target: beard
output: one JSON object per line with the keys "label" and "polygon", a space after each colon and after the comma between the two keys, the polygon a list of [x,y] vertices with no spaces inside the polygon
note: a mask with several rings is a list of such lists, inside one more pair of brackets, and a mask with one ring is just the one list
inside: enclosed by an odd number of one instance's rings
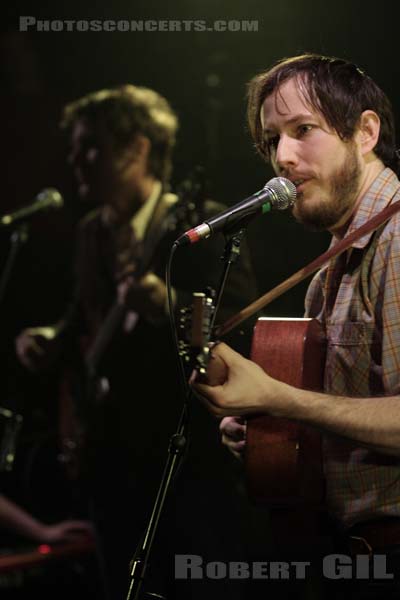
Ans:
{"label": "beard", "polygon": [[345,156],[343,164],[330,178],[328,182],[329,194],[329,199],[316,205],[307,206],[307,203],[302,202],[302,194],[299,194],[297,202],[293,210],[293,214],[296,219],[308,228],[316,231],[329,230],[341,221],[345,214],[354,206],[357,195],[361,173],[361,167],[356,153],[354,144],[350,143]]}

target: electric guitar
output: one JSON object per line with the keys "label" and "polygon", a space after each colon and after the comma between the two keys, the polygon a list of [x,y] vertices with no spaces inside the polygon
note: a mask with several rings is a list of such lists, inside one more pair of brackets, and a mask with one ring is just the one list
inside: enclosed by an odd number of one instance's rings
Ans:
{"label": "electric guitar", "polygon": [[[59,399],[59,444],[60,448],[59,459],[71,480],[79,477],[82,454],[84,450],[88,415],[96,408],[96,403],[102,403],[109,389],[109,382],[102,376],[101,365],[113,339],[121,328],[129,307],[116,300],[106,315],[94,338],[81,348],[82,362],[79,373],[75,368],[66,368],[61,381]],[[160,244],[168,232],[176,232],[190,228],[203,219],[204,190],[203,173],[197,168],[191,175],[178,186],[176,194],[164,194],[161,199],[148,229],[148,233],[145,238],[140,259],[135,266],[134,277],[139,278],[151,269]],[[131,315],[137,317],[130,322],[130,334],[131,336],[140,315]]]}

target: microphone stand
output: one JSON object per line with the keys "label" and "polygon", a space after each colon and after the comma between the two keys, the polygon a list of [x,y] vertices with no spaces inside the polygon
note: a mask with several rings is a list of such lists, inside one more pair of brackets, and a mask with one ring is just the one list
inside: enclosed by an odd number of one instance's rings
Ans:
{"label": "microphone stand", "polygon": [[[157,527],[172,479],[173,475],[176,470],[180,460],[186,447],[187,437],[187,404],[188,400],[186,398],[176,433],[172,435],[168,450],[168,456],[149,522],[142,538],[131,562],[131,579],[127,596],[127,600],[138,600],[142,597],[140,595],[149,561],[149,557]],[[146,593],[146,598],[159,598],[164,600],[164,596],[153,593]]]}
{"label": "microphone stand", "polygon": [[[4,420],[5,424],[2,430],[0,440],[0,472],[11,471],[14,463],[16,442],[23,419],[22,415],[16,413],[6,408],[0,407],[0,420]],[[6,290],[15,264],[19,249],[28,239],[28,223],[23,223],[16,228],[12,233],[10,238],[11,242],[11,247],[0,280],[0,307],[5,296]]]}
{"label": "microphone stand", "polygon": [[[171,486],[173,476],[176,471],[187,445],[188,427],[188,409],[189,401],[194,395],[190,388],[186,395],[182,411],[177,429],[170,439],[167,459],[159,487],[148,524],[130,563],[130,582],[126,600],[141,600],[141,592],[149,562],[149,558],[157,528],[167,495]],[[242,228],[238,233],[227,239],[222,259],[225,263],[223,272],[220,280],[216,297],[215,308],[211,321],[211,332],[214,326],[215,317],[221,301],[226,282],[231,265],[236,262],[240,254],[240,246],[244,231]],[[145,592],[145,598],[165,600],[165,597],[157,593]]]}
{"label": "microphone stand", "polygon": [[224,252],[222,259],[225,263],[224,270],[222,274],[221,279],[216,296],[215,307],[211,322],[211,330],[213,332],[215,320],[220,303],[231,266],[238,260],[240,253],[240,246],[244,233],[244,229],[240,229],[237,233],[229,238],[227,238]]}
{"label": "microphone stand", "polygon": [[18,252],[20,248],[28,239],[28,223],[23,223],[16,229],[12,233],[10,238],[11,242],[11,249],[8,256],[1,278],[0,283],[0,305],[3,300],[8,282],[13,269]]}

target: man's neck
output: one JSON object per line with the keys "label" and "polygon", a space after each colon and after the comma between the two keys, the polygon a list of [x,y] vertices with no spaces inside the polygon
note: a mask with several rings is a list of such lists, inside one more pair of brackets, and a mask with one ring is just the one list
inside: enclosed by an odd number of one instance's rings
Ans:
{"label": "man's neck", "polygon": [[107,214],[112,221],[121,224],[130,221],[134,215],[138,212],[151,196],[157,181],[153,176],[146,176],[137,181],[136,181],[134,186],[128,188],[121,193],[118,198],[114,198],[113,201],[105,206]]}
{"label": "man's neck", "polygon": [[331,234],[340,239],[343,238],[346,233],[348,228],[356,213],[363,198],[375,180],[385,167],[381,160],[375,157],[373,159],[366,161],[365,166],[360,179],[360,186],[354,202],[351,208],[343,217],[340,222],[329,230]]}

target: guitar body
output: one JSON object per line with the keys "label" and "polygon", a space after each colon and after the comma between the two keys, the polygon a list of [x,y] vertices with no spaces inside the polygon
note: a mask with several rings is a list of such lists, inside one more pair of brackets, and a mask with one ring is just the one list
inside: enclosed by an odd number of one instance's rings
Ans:
{"label": "guitar body", "polygon": [[[303,506],[320,506],[324,497],[324,482],[322,464],[321,437],[318,431],[290,420],[263,416],[251,416],[247,422],[247,431],[245,465],[248,492],[253,501],[277,508]],[[322,391],[325,360],[325,339],[322,327],[316,319],[287,319],[261,318],[256,323],[252,342],[251,359],[263,368],[272,377],[299,388]]]}
{"label": "guitar body", "polygon": [[86,449],[87,435],[87,415],[88,405],[87,389],[88,385],[86,373],[83,364],[83,358],[87,342],[80,340],[79,362],[65,367],[62,372],[59,384],[58,413],[59,461],[63,467],[67,478],[72,481],[77,481],[82,475],[82,458]]}

